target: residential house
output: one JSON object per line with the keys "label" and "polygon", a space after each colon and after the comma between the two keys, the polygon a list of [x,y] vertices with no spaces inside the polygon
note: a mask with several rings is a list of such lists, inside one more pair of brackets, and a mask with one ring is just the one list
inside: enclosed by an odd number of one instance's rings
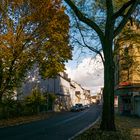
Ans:
{"label": "residential house", "polygon": [[98,96],[95,95],[91,96],[91,103],[95,104],[96,103],[96,99],[97,97]]}
{"label": "residential house", "polygon": [[77,103],[82,103],[84,105],[92,103],[91,102],[91,98],[89,97],[91,97],[90,92],[90,90],[88,90],[84,89],[81,85],[74,81],[70,82],[75,86],[75,93],[73,105]]}
{"label": "residential house", "polygon": [[84,97],[85,95],[84,103],[85,105],[90,104],[91,104],[91,97],[90,90],[88,90],[84,89]]}

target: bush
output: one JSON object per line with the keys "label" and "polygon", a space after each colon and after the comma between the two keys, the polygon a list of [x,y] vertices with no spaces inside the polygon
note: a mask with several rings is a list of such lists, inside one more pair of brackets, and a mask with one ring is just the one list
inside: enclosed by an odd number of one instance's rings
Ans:
{"label": "bush", "polygon": [[45,92],[44,95],[46,97],[47,103],[47,108],[48,110],[52,110],[53,108],[54,103],[56,99],[56,95],[53,93],[49,93]]}
{"label": "bush", "polygon": [[[0,104],[0,119],[4,119],[16,117],[20,116],[31,115],[44,111],[47,111],[47,107],[46,96],[45,98],[39,89],[33,89],[30,95],[24,98],[24,100],[16,100],[9,98],[7,98],[3,99],[3,100]],[[53,100],[52,98],[49,99]]]}
{"label": "bush", "polygon": [[6,99],[2,101],[0,105],[0,119],[9,118],[20,116],[22,115],[22,111],[21,111],[23,108],[23,106],[21,102],[16,100],[10,99]]}
{"label": "bush", "polygon": [[24,102],[25,100],[25,107],[26,105],[25,110],[25,115],[26,113],[29,114],[27,113],[31,114],[29,113],[33,114],[38,113],[44,110],[43,108],[45,108],[46,104],[46,98],[44,97],[39,89],[33,89],[32,93],[30,94],[32,95],[26,96]]}

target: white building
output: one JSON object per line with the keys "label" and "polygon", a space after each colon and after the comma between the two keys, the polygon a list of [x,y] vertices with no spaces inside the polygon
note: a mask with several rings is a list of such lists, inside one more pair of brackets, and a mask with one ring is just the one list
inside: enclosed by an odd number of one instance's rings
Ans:
{"label": "white building", "polygon": [[91,100],[90,102],[90,90],[88,90],[84,89],[81,85],[73,81],[72,80],[72,84],[75,86],[75,90],[74,103],[72,104],[80,103],[84,104],[82,105],[90,104]]}
{"label": "white building", "polygon": [[26,96],[30,94],[35,87],[38,87],[42,92],[46,92],[51,94],[55,94],[57,98],[56,99],[55,103],[54,108],[55,111],[68,110],[74,105],[77,103],[88,104],[90,103],[89,96],[90,98],[90,91],[88,90],[83,89],[80,85],[68,78],[68,75],[64,72],[59,73],[56,77],[43,79],[39,76],[39,71],[35,66],[33,70],[29,72],[29,75],[26,80],[23,84],[22,88],[20,90],[23,94],[19,97],[21,98]]}

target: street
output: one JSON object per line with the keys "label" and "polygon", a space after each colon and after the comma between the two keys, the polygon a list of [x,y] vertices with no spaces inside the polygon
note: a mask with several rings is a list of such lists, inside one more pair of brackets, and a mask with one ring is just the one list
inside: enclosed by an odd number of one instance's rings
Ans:
{"label": "street", "polygon": [[34,122],[26,124],[4,128],[0,128],[0,139],[3,140],[67,140],[78,132],[86,127],[92,123],[97,119],[101,112],[101,106],[99,105],[94,105],[87,109],[80,112],[69,112],[61,113],[48,119]]}

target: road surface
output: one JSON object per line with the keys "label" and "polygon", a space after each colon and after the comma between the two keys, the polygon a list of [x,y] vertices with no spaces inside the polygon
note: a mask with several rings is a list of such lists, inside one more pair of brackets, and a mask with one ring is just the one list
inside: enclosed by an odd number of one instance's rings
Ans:
{"label": "road surface", "polygon": [[97,119],[101,112],[101,106],[97,105],[94,105],[90,107],[90,108],[80,112],[69,112],[61,113],[52,117],[48,119],[34,122],[26,124],[19,125],[17,126],[13,126],[4,128],[0,128],[0,140],[67,140],[78,132],[86,127],[92,123]]}

